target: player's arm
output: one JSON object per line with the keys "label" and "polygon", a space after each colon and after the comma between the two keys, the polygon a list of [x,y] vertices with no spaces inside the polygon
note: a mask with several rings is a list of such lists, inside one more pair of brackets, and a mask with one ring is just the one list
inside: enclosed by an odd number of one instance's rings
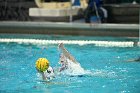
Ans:
{"label": "player's arm", "polygon": [[75,59],[68,51],[64,46],[62,42],[61,44],[58,45],[58,48],[62,50],[62,52],[64,55],[66,57],[75,63],[77,63],[77,61]]}

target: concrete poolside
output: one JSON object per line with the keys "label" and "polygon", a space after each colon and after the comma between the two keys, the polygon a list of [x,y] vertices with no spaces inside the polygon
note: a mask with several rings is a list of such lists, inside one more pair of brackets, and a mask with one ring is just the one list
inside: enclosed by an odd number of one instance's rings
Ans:
{"label": "concrete poolside", "polygon": [[49,34],[66,35],[80,35],[97,36],[113,36],[130,37],[139,37],[139,24],[96,24],[98,23],[93,24],[77,23],[73,23],[55,22],[24,22],[6,21],[1,21],[0,24],[0,33],[12,33],[29,34]]}

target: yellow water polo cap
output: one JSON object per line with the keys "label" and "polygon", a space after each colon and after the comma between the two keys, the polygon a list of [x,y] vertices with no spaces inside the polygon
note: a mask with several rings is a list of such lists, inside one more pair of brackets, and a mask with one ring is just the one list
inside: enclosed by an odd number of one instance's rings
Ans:
{"label": "yellow water polo cap", "polygon": [[46,71],[49,67],[49,61],[45,58],[39,58],[36,62],[36,69],[41,72]]}

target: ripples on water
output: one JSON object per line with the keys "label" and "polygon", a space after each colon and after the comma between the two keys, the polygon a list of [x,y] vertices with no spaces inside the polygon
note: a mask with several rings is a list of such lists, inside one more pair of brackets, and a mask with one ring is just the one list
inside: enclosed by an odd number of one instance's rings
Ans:
{"label": "ripples on water", "polygon": [[80,64],[81,65],[76,65],[69,61],[71,69],[69,69],[62,73],[56,73],[57,76],[52,81],[48,82],[44,82],[40,81],[36,75],[35,62],[39,57],[44,57],[48,58],[51,64],[51,66],[57,69],[59,67],[58,63],[59,57],[59,53],[57,49],[57,45],[38,46],[29,44],[6,43],[0,43],[0,86],[0,91],[3,92],[22,92],[27,93],[31,92],[42,93],[80,93],[86,93],[84,92],[93,93],[139,93],[140,85],[139,87],[140,81],[140,72],[139,67],[140,69],[140,64],[137,62],[133,62],[129,63],[125,60],[136,58],[139,54],[140,56],[140,52],[138,47],[125,48],[111,47],[97,47],[93,45],[85,45],[81,46],[77,45],[66,45],[66,48],[73,54]]}

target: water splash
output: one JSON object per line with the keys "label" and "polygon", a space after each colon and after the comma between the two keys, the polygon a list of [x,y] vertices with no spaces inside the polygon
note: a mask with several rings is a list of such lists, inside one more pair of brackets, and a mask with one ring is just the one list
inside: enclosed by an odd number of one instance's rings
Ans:
{"label": "water splash", "polygon": [[93,70],[85,70],[85,69],[81,67],[80,63],[76,64],[70,60],[68,59],[67,58],[68,64],[68,69],[64,70],[61,74],[71,76],[80,76],[81,78],[81,76],[96,77],[104,77],[113,78],[117,77],[116,73],[113,71],[99,70],[95,69],[97,70],[93,69],[95,70],[91,69]]}
{"label": "water splash", "polygon": [[68,69],[67,69],[61,73],[63,74],[73,76],[78,76],[87,74],[89,73],[85,70],[83,70],[85,69],[81,67],[80,63],[75,64],[75,63],[68,59],[67,58],[68,64]]}

